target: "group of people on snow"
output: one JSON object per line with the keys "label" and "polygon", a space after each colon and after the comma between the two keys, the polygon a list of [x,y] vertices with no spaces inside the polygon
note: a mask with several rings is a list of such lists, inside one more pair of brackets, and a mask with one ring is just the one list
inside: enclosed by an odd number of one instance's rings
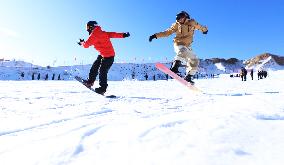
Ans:
{"label": "group of people on snow", "polygon": [[[167,37],[174,33],[176,34],[173,41],[176,54],[170,70],[178,74],[179,72],[178,68],[181,66],[183,60],[186,64],[186,74],[184,78],[187,81],[192,84],[194,84],[193,77],[196,73],[198,69],[199,61],[198,57],[193,51],[191,45],[193,41],[193,37],[195,30],[200,30],[204,34],[208,34],[208,28],[199,24],[198,22],[191,18],[189,14],[184,11],[180,11],[176,16],[175,22],[167,29],[165,31],[153,34],[149,38],[149,42],[152,42],[153,39],[159,39],[157,38]],[[96,79],[97,75],[99,75],[99,83],[100,87],[94,89],[98,94],[104,94],[108,86],[107,80],[107,76],[108,72],[114,61],[115,53],[110,38],[125,38],[130,36],[129,32],[124,33],[108,32],[103,31],[96,21],[89,21],[86,25],[86,29],[89,34],[89,38],[85,41],[84,39],[80,39],[78,43],[81,46],[85,48],[92,46],[100,53],[97,57],[92,66],[90,70],[88,79],[84,81],[84,86],[91,87]]]}
{"label": "group of people on snow", "polygon": [[258,80],[262,79],[267,77],[268,75],[267,71],[263,70],[259,70],[257,74],[258,76]]}
{"label": "group of people on snow", "polygon": [[[247,69],[246,69],[243,67],[242,67],[240,72],[240,76],[242,80],[242,81],[246,81],[247,79],[247,73],[248,73]],[[258,80],[262,79],[267,77],[268,74],[267,71],[263,70],[259,70],[257,74],[258,78]],[[250,69],[250,74],[252,81],[253,79],[254,73],[253,69]]]}
{"label": "group of people on snow", "polygon": [[[35,79],[40,80],[49,80],[49,75],[50,74],[46,73],[43,78],[41,75],[41,73],[39,73],[37,74],[37,73],[32,73],[31,80],[37,80]],[[56,74],[54,73],[53,72],[51,80],[62,80],[61,76],[59,73],[58,76],[56,77],[55,78]],[[21,72],[20,76],[20,80],[24,80],[25,78],[25,73],[23,72]],[[36,79],[36,74],[38,75],[37,76],[37,77]],[[29,79],[27,76],[26,79]]]}

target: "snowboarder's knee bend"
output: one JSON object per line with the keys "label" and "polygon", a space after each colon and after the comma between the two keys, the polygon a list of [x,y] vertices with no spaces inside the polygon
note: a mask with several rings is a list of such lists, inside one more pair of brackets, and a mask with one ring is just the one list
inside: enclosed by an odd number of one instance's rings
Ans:
{"label": "snowboarder's knee bend", "polygon": [[187,73],[189,73],[191,75],[195,75],[198,69],[199,61],[198,59],[192,59],[188,62],[187,66],[188,64],[187,69]]}

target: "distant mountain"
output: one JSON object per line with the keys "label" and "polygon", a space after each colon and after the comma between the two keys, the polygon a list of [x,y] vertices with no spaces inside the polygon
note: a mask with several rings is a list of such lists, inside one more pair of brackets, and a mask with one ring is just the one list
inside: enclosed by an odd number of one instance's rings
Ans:
{"label": "distant mountain", "polygon": [[[79,75],[85,78],[88,77],[89,70],[92,64],[86,65],[62,66],[57,67],[53,67],[47,66],[48,67],[37,66],[27,62],[12,60],[14,61],[4,60],[0,60],[0,80],[33,80],[31,79],[40,80],[72,80],[74,75]],[[284,57],[279,56],[267,53],[264,53],[253,58],[246,60],[240,60],[236,58],[232,58],[226,59],[221,58],[201,59],[198,72],[198,77],[206,77],[215,74],[232,73],[236,73],[240,72],[240,67],[246,67],[247,69],[262,70],[284,70]],[[114,63],[109,72],[109,80],[119,81],[127,79],[147,80],[160,79],[166,79],[167,76],[155,68],[155,64],[153,63],[138,64],[132,63]],[[182,75],[185,75],[185,67],[181,67],[180,70]],[[171,62],[165,63],[167,67],[171,66]]]}
{"label": "distant mountain", "polygon": [[34,65],[31,63],[23,61],[9,60],[0,59],[0,66],[11,67],[29,67],[33,66],[31,67],[36,67],[36,65]]}
{"label": "distant mountain", "polygon": [[244,66],[245,64],[247,68],[250,68],[258,70],[269,70],[267,69],[274,70],[280,70],[284,69],[284,57],[278,55],[274,55],[269,53],[266,53],[255,56],[255,57],[248,60],[244,61]]}
{"label": "distant mountain", "polygon": [[241,61],[235,58],[230,58],[226,60],[227,59],[221,58],[210,58],[212,59],[207,59],[213,62],[214,64],[217,63],[224,63],[233,65]]}
{"label": "distant mountain", "polygon": [[199,71],[200,73],[207,74],[218,74],[227,73],[238,72],[240,68],[244,66],[243,64],[243,60],[239,60],[235,58],[223,59],[225,58],[212,58],[210,59],[200,60]]}

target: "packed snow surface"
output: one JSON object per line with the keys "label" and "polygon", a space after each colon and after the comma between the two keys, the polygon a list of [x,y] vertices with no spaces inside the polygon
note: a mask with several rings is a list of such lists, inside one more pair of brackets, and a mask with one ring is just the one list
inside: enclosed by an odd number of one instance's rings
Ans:
{"label": "packed snow surface", "polygon": [[248,78],[247,82],[242,82],[240,78],[231,78],[227,75],[221,75],[216,79],[205,79],[195,80],[196,84],[204,93],[197,93],[188,89],[174,80],[144,81],[110,81],[107,95],[115,94],[118,98],[112,99],[103,97],[89,90],[76,81],[0,81],[0,164],[5,165],[23,164],[28,165],[177,165],[239,165],[243,164],[260,165],[272,164],[277,165],[283,164],[284,142],[284,71],[275,71],[270,73],[268,78],[260,80]]}

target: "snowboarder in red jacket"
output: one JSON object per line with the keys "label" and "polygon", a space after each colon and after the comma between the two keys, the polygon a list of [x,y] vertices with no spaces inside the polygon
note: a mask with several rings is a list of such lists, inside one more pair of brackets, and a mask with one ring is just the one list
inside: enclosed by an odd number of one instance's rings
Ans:
{"label": "snowboarder in red jacket", "polygon": [[100,53],[97,58],[94,62],[90,70],[88,79],[84,81],[84,85],[88,87],[94,86],[93,85],[99,72],[99,83],[100,87],[95,89],[96,92],[103,95],[105,93],[108,86],[107,81],[107,76],[108,72],[114,61],[115,52],[111,42],[110,39],[113,38],[123,38],[128,37],[130,36],[129,32],[125,33],[108,32],[102,31],[100,25],[99,27],[96,21],[89,21],[86,26],[86,29],[89,33],[89,37],[87,41],[84,41],[82,38],[78,43],[79,45],[85,48],[92,46]]}

